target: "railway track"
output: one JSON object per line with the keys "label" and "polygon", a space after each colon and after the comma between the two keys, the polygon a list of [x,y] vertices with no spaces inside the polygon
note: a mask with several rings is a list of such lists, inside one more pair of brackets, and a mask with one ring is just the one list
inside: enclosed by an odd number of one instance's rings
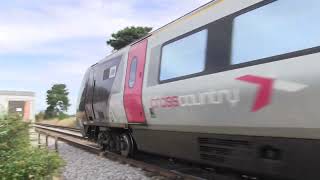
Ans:
{"label": "railway track", "polygon": [[39,126],[52,127],[53,128],[67,130],[75,132],[79,132],[80,134],[80,129],[78,128],[74,128],[62,126],[53,125],[49,124],[39,123],[35,123],[36,127],[38,125]]}
{"label": "railway track", "polygon": [[270,180],[272,179],[258,178],[253,176],[249,176],[241,173],[230,172],[228,171],[210,168],[195,166],[191,165],[187,163],[172,159],[142,152],[139,152],[133,159],[124,157],[120,155],[115,153],[102,151],[100,147],[94,142],[90,141],[86,138],[81,136],[80,129],[64,127],[52,125],[42,124],[37,123],[33,125],[38,133],[46,136],[46,138],[51,137],[56,139],[56,149],[57,147],[57,141],[62,141],[67,143],[73,146],[86,150],[90,152],[109,159],[117,161],[121,163],[128,164],[134,167],[140,168],[152,174],[157,175],[163,176],[167,179],[175,179],[198,180],[208,179],[211,180]]}
{"label": "railway track", "polygon": [[[142,154],[139,154],[137,159],[126,158],[120,155],[110,152],[102,151],[96,143],[89,141],[85,138],[82,137],[79,129],[62,127],[58,126],[37,123],[33,126],[38,133],[46,136],[46,138],[51,137],[56,139],[56,141],[62,141],[67,143],[73,146],[75,146],[109,159],[119,161],[117,162],[128,164],[134,167],[140,168],[150,173],[155,175],[159,175],[169,179],[175,179],[198,180],[206,178],[199,177],[192,175],[186,173],[187,169],[184,167],[179,170],[175,168],[164,168],[163,166],[165,159],[158,159],[158,163],[155,158],[150,155],[143,156]],[[145,162],[146,158],[148,158],[150,162]],[[158,166],[157,163],[161,164],[161,166]],[[195,169],[192,170],[195,171]]]}

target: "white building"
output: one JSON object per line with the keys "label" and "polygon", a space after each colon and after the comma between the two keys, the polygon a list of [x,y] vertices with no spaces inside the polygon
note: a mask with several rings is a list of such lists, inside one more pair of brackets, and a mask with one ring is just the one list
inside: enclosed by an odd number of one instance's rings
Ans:
{"label": "white building", "polygon": [[16,114],[20,115],[23,119],[25,121],[33,121],[35,118],[35,94],[34,92],[20,91],[8,91],[0,90],[0,114]]}

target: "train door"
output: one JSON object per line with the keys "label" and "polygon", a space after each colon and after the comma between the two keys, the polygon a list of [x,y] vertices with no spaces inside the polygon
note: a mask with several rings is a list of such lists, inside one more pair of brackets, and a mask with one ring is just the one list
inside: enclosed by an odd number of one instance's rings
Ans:
{"label": "train door", "polygon": [[109,109],[110,103],[109,101],[112,94],[112,90],[116,75],[118,66],[119,66],[122,56],[118,56],[118,57],[113,58],[101,63],[100,63],[96,67],[94,75],[95,83],[95,88],[93,100],[93,107],[95,115],[96,120],[99,121],[104,122],[108,122],[109,120]]}
{"label": "train door", "polygon": [[94,76],[94,71],[92,68],[89,73],[89,77],[87,86],[88,88],[86,94],[86,102],[85,109],[87,116],[87,117],[89,121],[93,121],[95,118],[93,107],[93,99],[95,83]]}
{"label": "train door", "polygon": [[145,116],[143,108],[142,99],[142,88],[144,73],[144,69],[146,57],[147,39],[145,39],[135,44],[130,48],[128,56],[128,61],[127,66],[125,83],[124,98],[124,105],[128,123],[132,123],[145,124]]}

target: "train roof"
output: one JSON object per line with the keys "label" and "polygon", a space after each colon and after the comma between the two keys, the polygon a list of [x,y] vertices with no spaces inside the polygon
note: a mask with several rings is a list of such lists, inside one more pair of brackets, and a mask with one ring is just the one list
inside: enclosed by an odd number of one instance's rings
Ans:
{"label": "train roof", "polygon": [[108,55],[97,63],[91,66],[92,67],[93,67],[98,64],[107,60],[111,56],[120,52],[124,49],[137,43],[148,37],[152,36],[154,34],[158,33],[167,28],[177,23],[193,16],[214,5],[223,1],[225,0],[213,0],[191,11],[176,19],[166,24],[155,30],[151,32],[147,35],[137,40],[122,48],[118,50],[114,51],[113,51]]}
{"label": "train roof", "polygon": [[[223,0],[213,0],[209,2],[191,11],[176,19],[155,30],[151,32],[149,36],[151,35],[159,32],[174,24],[184,20],[197,14],[200,13],[204,10],[214,5],[215,5],[220,2],[225,1]],[[141,38],[143,39],[146,37]],[[139,39],[138,41],[140,41]]]}

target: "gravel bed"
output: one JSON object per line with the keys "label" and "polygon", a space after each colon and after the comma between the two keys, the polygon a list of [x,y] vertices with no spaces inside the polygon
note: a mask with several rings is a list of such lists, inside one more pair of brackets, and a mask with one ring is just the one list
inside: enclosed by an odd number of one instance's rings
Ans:
{"label": "gravel bed", "polygon": [[165,179],[162,177],[148,177],[146,172],[138,168],[132,167],[126,164],[121,164],[118,162],[110,160],[88,152],[78,148],[74,147],[62,142],[59,142],[58,149],[61,156],[66,162],[66,166],[64,167],[62,176],[64,180],[125,180],[146,180],[153,179],[151,180]]}

